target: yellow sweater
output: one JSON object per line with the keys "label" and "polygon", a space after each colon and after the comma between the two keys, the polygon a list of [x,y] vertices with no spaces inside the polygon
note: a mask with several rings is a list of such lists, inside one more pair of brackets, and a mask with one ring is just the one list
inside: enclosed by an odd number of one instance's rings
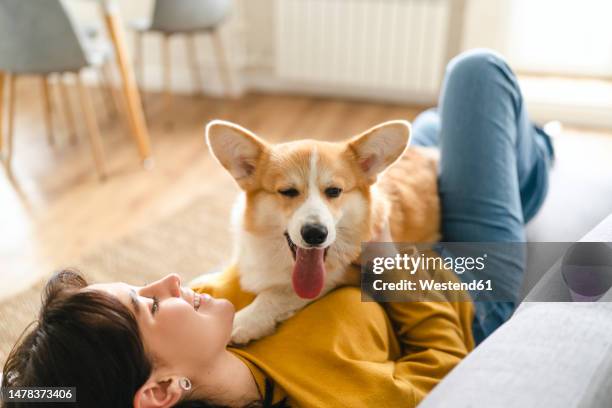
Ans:
{"label": "yellow sweater", "polygon": [[[243,348],[230,348],[251,370],[263,395],[266,376],[274,383],[274,403],[286,397],[291,406],[311,407],[415,407],[427,394],[473,347],[471,327],[473,315],[472,304],[468,302],[416,302],[379,304],[374,302],[361,302],[360,288],[343,286],[312,303],[278,326],[274,334],[251,343]],[[215,297],[228,298],[239,310],[253,301],[254,295],[240,290],[237,268],[229,267],[216,281],[193,288],[200,293],[206,292]]]}

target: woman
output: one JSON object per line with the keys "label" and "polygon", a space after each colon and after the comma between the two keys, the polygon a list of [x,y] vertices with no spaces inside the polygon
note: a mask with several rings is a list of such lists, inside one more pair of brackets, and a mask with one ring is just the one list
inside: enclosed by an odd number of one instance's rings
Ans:
{"label": "woman", "polygon": [[[277,332],[242,349],[228,348],[234,308],[230,302],[215,297],[229,297],[239,309],[249,302],[250,296],[240,291],[233,274],[211,286],[195,288],[214,297],[182,288],[178,277],[172,274],[150,285],[135,287],[121,283],[88,285],[77,274],[67,271],[57,275],[48,283],[38,323],[11,353],[5,367],[4,386],[51,385],[76,386],[79,406],[94,407],[249,406],[289,403],[302,406],[414,406],[473,348],[475,336],[479,342],[511,315],[514,303],[476,303],[475,316],[470,302],[385,303],[362,302],[358,288],[340,288],[308,306],[278,327]],[[552,159],[552,147],[547,136],[528,122],[517,81],[503,60],[491,52],[479,51],[459,56],[449,64],[438,111],[426,111],[414,123],[414,143],[441,147],[440,190],[443,212],[443,235],[445,241],[524,241],[524,224],[538,211],[546,192],[548,164]],[[516,300],[523,274],[519,264],[505,269],[504,288]],[[502,255],[492,261],[501,264],[507,261]]]}
{"label": "woman", "polygon": [[[465,356],[473,345],[470,332],[471,308],[468,302],[453,304],[442,302],[390,304],[386,313],[376,302],[362,302],[359,288],[341,288],[310,305],[279,327],[276,333],[242,349],[227,348],[231,332],[234,307],[230,302],[183,288],[177,275],[171,275],[141,288],[121,283],[87,285],[78,274],[65,270],[49,281],[37,326],[10,355],[5,368],[5,386],[48,385],[76,387],[77,401],[84,407],[256,406],[286,401],[293,406],[415,406],[434,385]],[[219,288],[229,294],[234,285],[219,284]]]}

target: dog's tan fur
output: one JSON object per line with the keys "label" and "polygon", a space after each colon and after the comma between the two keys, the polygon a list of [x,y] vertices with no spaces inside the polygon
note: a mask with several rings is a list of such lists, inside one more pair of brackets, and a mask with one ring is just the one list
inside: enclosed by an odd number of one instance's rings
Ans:
{"label": "dog's tan fur", "polygon": [[[436,152],[426,148],[409,147],[404,154],[380,179],[377,184],[379,189],[382,193],[381,201],[390,203],[389,217],[391,233],[394,242],[436,242],[440,236],[440,207],[437,183],[438,156]],[[379,224],[373,222],[373,228],[378,228]],[[381,211],[374,211],[375,214],[381,214]]]}
{"label": "dog's tan fur", "polygon": [[[235,343],[244,343],[270,333],[277,324],[311,301],[299,298],[291,287],[292,256],[283,235],[285,231],[293,232],[296,218],[308,199],[315,198],[335,233],[325,260],[326,273],[323,294],[337,286],[346,283],[348,266],[358,260],[362,242],[370,241],[388,220],[393,240],[397,242],[432,242],[439,237],[440,212],[437,188],[437,156],[429,150],[421,148],[407,148],[410,129],[408,122],[394,121],[379,125],[345,142],[336,143],[308,140],[270,145],[247,130],[229,122],[215,121],[207,126],[207,138],[211,151],[235,179],[244,192],[236,217],[237,238],[235,260],[240,272],[242,289],[258,294],[255,301],[236,315],[233,339]],[[329,186],[340,187],[343,193],[337,198],[326,198],[322,192]],[[282,189],[296,188],[301,194],[291,198],[278,194]]]}

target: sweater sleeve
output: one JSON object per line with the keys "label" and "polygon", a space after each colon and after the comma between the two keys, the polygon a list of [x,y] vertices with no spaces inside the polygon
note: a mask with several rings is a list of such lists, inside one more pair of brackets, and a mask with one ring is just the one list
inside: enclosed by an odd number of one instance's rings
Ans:
{"label": "sweater sleeve", "polygon": [[401,357],[395,361],[395,376],[410,382],[415,388],[418,400],[422,399],[442,378],[464,358],[473,346],[473,341],[470,332],[465,333],[463,319],[470,319],[471,311],[466,308],[469,304],[458,304],[454,305],[448,302],[407,302],[385,304],[385,309],[401,346]]}

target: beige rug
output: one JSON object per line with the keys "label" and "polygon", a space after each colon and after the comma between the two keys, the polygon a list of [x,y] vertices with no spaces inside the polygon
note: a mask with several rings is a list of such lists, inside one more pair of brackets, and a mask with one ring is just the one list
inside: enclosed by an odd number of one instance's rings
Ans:
{"label": "beige rug", "polygon": [[[214,196],[203,196],[173,216],[153,226],[97,250],[71,265],[79,268],[90,282],[103,282],[122,281],[137,285],[152,281],[172,272],[178,273],[185,283],[203,273],[218,269],[228,262],[231,252],[229,217],[235,189],[223,186],[221,191],[215,191]],[[28,290],[0,303],[0,371],[11,348],[25,328],[35,319],[40,303],[40,295],[45,281],[41,281]]]}

